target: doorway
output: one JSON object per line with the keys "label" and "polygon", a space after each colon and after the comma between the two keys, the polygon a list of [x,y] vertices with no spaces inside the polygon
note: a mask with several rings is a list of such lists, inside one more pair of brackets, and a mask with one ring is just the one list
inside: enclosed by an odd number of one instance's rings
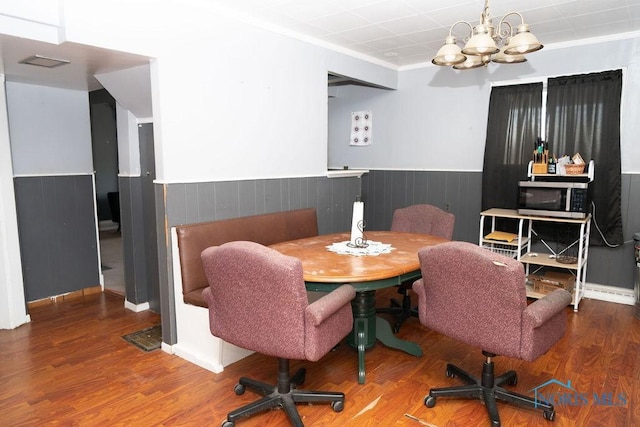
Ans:
{"label": "doorway", "polygon": [[89,92],[93,162],[95,173],[96,200],[99,229],[99,238],[101,265],[101,276],[104,289],[125,297],[125,282],[123,248],[123,243],[120,224],[120,211],[118,173],[118,146],[116,120],[116,106],[115,99],[104,89]]}

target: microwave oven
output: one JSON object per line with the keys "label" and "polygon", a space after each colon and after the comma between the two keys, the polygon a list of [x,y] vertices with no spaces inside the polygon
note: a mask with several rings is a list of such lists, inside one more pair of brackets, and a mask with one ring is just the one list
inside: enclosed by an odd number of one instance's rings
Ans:
{"label": "microwave oven", "polygon": [[518,213],[524,215],[535,215],[564,218],[583,219],[590,213],[592,196],[592,190],[589,182],[539,181],[520,181],[518,185]]}

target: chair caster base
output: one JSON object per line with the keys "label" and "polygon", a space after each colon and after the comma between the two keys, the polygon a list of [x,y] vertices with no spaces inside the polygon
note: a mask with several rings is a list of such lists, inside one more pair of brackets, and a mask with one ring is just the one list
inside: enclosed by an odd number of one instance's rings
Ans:
{"label": "chair caster base", "polygon": [[496,355],[484,352],[483,353],[487,358],[483,366],[483,374],[481,379],[473,376],[453,364],[447,364],[445,375],[451,378],[458,378],[466,385],[441,388],[433,388],[424,399],[425,406],[432,409],[439,397],[454,397],[478,400],[486,407],[492,426],[501,426],[497,405],[497,401],[508,403],[527,408],[541,410],[544,419],[551,421],[555,420],[555,411],[553,405],[535,399],[503,388],[502,385],[517,385],[517,374],[513,370],[496,377],[493,373],[493,363],[490,359]]}

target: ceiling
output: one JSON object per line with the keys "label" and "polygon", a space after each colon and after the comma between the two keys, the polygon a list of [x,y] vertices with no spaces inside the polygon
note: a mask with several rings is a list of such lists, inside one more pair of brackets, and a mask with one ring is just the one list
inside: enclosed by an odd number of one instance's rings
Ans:
{"label": "ceiling", "polygon": [[[465,20],[474,25],[479,23],[485,0],[244,0],[213,0],[233,10],[252,17],[257,21],[272,25],[383,61],[398,67],[429,63],[443,43],[451,25],[460,20]],[[519,11],[543,45],[570,43],[587,38],[606,37],[616,34],[640,31],[640,0],[490,0],[489,5],[494,25],[498,24],[501,17],[512,11]],[[468,26],[458,25],[454,33],[460,42],[468,33]],[[509,23],[519,23],[515,18],[510,16]]]}
{"label": "ceiling", "polygon": [[[459,20],[467,20],[474,24],[478,23],[485,0],[209,0],[227,11],[248,21],[304,40],[368,58],[379,63],[398,68],[428,64],[442,44],[451,24]],[[81,90],[94,90],[102,87],[93,75],[134,67],[148,63],[150,58],[70,43],[57,45],[0,35],[0,44],[6,80]],[[508,10],[521,12],[532,31],[544,45],[571,43],[587,38],[608,37],[618,34],[640,31],[640,0],[492,0],[489,6],[495,25]],[[70,60],[70,64],[50,69],[20,64],[20,60],[36,54]],[[457,39],[463,39],[465,35],[458,32]],[[459,25],[455,29],[464,30],[465,26]]]}

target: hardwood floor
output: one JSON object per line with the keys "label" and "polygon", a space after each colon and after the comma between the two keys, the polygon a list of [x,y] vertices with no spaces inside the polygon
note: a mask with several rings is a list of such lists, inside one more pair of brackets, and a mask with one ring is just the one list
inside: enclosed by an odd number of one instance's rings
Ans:
{"label": "hardwood floor", "polygon": [[[93,426],[220,425],[229,411],[256,398],[251,392],[236,397],[233,387],[241,375],[272,382],[276,378],[277,364],[273,358],[255,354],[232,365],[217,375],[161,350],[146,353],[121,339],[122,335],[159,323],[159,316],[150,312],[134,313],[124,309],[122,297],[110,294],[98,294],[31,309],[32,322],[16,329],[0,331],[0,424],[4,426],[66,425]],[[552,379],[571,384],[573,392],[554,384],[544,387],[544,394],[556,396],[556,419],[554,423],[544,420],[539,412],[498,404],[503,426],[640,426],[640,320],[633,317],[633,307],[584,299],[577,314],[569,309],[568,331],[562,340],[549,352],[532,363],[501,357],[495,359],[497,374],[513,368],[518,372],[518,384],[512,388],[524,394]],[[477,375],[480,371],[483,359],[480,351],[423,328],[416,319],[410,319],[399,332],[400,337],[418,342],[425,354],[419,358],[386,348],[378,343],[366,353],[367,376],[365,385],[357,384],[357,359],[354,350],[343,344],[317,363],[292,361],[292,370],[305,365],[307,369],[305,389],[342,391],[346,394],[345,411],[335,414],[327,405],[300,405],[299,410],[306,426],[426,426],[403,415],[410,414],[434,426],[485,426],[488,420],[484,406],[476,401],[440,399],[432,410],[424,406],[423,399],[430,388],[459,384],[457,380],[445,377],[445,363],[451,362]],[[275,410],[238,422],[238,426],[288,425],[284,411]],[[379,304],[383,305],[394,292],[387,290],[378,293]]]}

